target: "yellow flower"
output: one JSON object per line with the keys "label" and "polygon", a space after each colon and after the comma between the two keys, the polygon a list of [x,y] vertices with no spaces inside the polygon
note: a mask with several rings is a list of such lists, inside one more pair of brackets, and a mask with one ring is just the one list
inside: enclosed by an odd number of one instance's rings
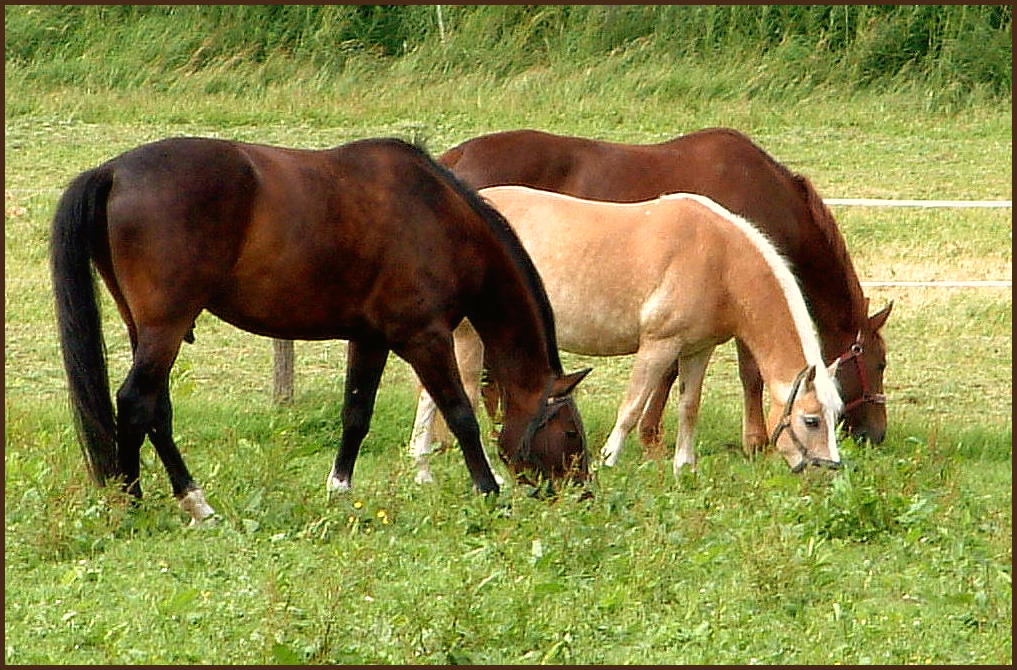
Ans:
{"label": "yellow flower", "polygon": [[364,504],[363,502],[358,500],[353,503],[354,508],[359,510],[359,509],[363,508]]}
{"label": "yellow flower", "polygon": [[376,515],[379,519],[383,519],[387,517],[387,513],[385,509],[380,509],[376,514]]}

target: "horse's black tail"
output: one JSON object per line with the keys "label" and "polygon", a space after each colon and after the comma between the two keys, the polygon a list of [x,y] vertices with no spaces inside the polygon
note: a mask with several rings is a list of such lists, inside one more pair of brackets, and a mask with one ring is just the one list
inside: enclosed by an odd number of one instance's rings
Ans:
{"label": "horse's black tail", "polygon": [[98,168],[79,175],[69,186],[59,201],[52,225],[50,247],[52,280],[56,303],[56,315],[65,370],[68,378],[71,403],[80,442],[91,477],[100,486],[117,474],[116,420],[110,393],[105,350],[92,259],[94,243],[106,244],[105,224],[106,202],[113,177],[108,169]]}

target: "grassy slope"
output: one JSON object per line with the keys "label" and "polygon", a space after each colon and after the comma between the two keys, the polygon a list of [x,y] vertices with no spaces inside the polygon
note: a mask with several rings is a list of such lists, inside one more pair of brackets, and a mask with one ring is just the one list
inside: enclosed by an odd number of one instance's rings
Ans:
{"label": "grassy slope", "polygon": [[[872,302],[898,301],[888,326],[891,433],[881,449],[843,446],[851,465],[838,476],[793,477],[772,457],[749,464],[723,444],[736,438],[740,409],[730,346],[720,351],[708,377],[701,425],[700,476],[674,483],[667,461],[644,461],[633,443],[617,468],[599,473],[597,498],[548,505],[513,489],[493,508],[471,495],[459,456],[436,457],[437,488],[415,487],[403,451],[412,415],[413,385],[405,365],[393,360],[386,373],[371,434],[358,467],[356,495],[328,506],[321,486],[337,434],[342,343],[298,344],[296,405],[282,410],[269,405],[270,346],[203,316],[196,346],[185,348],[173,375],[177,439],[225,521],[217,527],[184,532],[159,464],[147,449],[142,470],[148,499],[129,514],[117,496],[88,487],[66,413],[53,331],[45,248],[55,190],[85,167],[147,140],[178,134],[214,135],[298,146],[324,146],[371,135],[425,136],[435,152],[482,131],[525,126],[626,141],[654,141],[711,124],[742,128],[830,196],[1011,198],[1010,104],[984,100],[962,110],[930,109],[920,93],[847,93],[823,87],[786,101],[710,94],[711,76],[752,78],[752,72],[620,55],[573,70],[559,65],[534,66],[502,79],[482,70],[456,77],[421,76],[412,62],[354,67],[322,90],[310,69],[238,98],[218,88],[237,72],[198,72],[176,90],[80,90],[70,86],[36,87],[16,70],[8,72],[5,194],[6,660],[13,663],[410,662],[953,663],[1011,662],[1011,303],[1009,291],[871,290]],[[836,211],[862,279],[1002,278],[1011,276],[1010,213],[855,209]],[[630,362],[565,356],[566,366],[596,365],[578,396],[593,446],[607,437]],[[106,312],[114,380],[121,379],[129,361],[126,341],[113,309]]]}

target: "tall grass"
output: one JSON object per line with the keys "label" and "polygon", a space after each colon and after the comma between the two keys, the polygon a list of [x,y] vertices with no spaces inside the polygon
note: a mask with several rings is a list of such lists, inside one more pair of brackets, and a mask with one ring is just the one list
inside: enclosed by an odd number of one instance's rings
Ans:
{"label": "tall grass", "polygon": [[[238,96],[300,76],[325,92],[353,68],[359,75],[397,71],[440,77],[481,71],[499,79],[530,69],[593,66],[612,54],[627,71],[649,62],[664,63],[676,73],[695,64],[739,70],[739,76],[726,77],[715,95],[784,98],[825,86],[885,90],[921,86],[944,104],[956,105],[976,94],[999,98],[1010,96],[1012,8],[1002,5],[960,6],[493,6],[245,6],[207,6],[8,6],[5,11],[7,64],[12,76],[28,78],[40,86],[69,85],[115,89],[152,88],[227,87]],[[665,83],[656,93],[683,94],[683,90]],[[208,75],[228,72],[231,85]]]}

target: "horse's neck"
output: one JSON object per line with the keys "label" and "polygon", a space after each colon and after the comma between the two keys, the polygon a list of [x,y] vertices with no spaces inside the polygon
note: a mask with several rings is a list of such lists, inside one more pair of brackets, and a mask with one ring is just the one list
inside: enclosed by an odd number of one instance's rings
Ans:
{"label": "horse's neck", "polygon": [[738,338],[750,351],[758,366],[765,384],[772,389],[779,388],[792,382],[795,377],[807,364],[799,333],[788,311],[782,302],[761,304],[762,311],[753,310],[753,314],[745,319],[747,323],[742,325]]}
{"label": "horse's neck", "polygon": [[[515,396],[529,396],[542,393],[550,380],[561,372],[554,341],[553,322],[549,322],[550,312],[545,316],[540,304],[523,279],[514,277],[511,273],[500,273],[498,278],[487,282],[487,289],[477,299],[477,308],[467,315],[483,343],[485,350],[485,362],[494,378],[503,386],[511,402]],[[523,399],[523,404],[531,404]]]}
{"label": "horse's neck", "polygon": [[765,383],[770,386],[790,383],[807,364],[808,357],[805,347],[819,348],[801,295],[789,273],[782,282],[770,264],[758,253],[738,254],[742,259],[753,258],[764,266],[764,272],[738,273],[728,272],[728,290],[738,307],[736,337],[748,348],[756,362]]}
{"label": "horse's neck", "polygon": [[[484,360],[489,372],[501,388],[504,414],[499,439],[499,450],[510,457],[517,453],[555,375],[545,340],[543,320],[535,305],[532,309],[504,308],[504,304],[515,304],[517,296],[510,303],[492,295],[481,299],[487,302],[489,307],[468,316],[484,345]],[[504,295],[510,288],[502,284],[494,293]]]}

